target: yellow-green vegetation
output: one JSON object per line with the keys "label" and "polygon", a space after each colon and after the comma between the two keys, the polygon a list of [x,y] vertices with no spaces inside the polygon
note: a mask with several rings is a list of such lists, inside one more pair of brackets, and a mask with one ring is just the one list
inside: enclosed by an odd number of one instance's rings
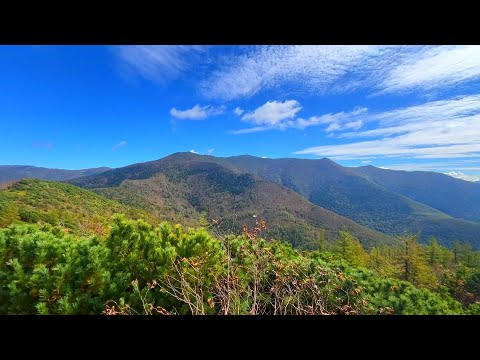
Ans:
{"label": "yellow-green vegetation", "polygon": [[142,218],[154,223],[156,222],[156,218],[142,210],[127,206],[105,198],[94,193],[71,185],[57,182],[32,179],[25,179],[9,184],[5,189],[0,191],[0,227],[5,227],[15,222],[49,224],[62,227],[67,231],[80,235],[87,235],[96,234],[103,237],[107,235],[112,216],[116,213],[123,213],[130,218]]}
{"label": "yellow-green vegetation", "polygon": [[[106,239],[68,234],[59,227],[22,224],[13,225],[0,231],[0,314],[300,314],[453,314],[478,313],[480,296],[478,254],[459,244],[457,249],[451,251],[441,247],[434,241],[427,247],[420,247],[414,238],[406,237],[398,247],[375,248],[368,254],[354,237],[347,233],[340,234],[341,239],[327,251],[298,251],[286,242],[266,241],[259,236],[249,237],[232,235],[217,239],[208,232],[208,227],[185,230],[179,225],[173,226],[165,222],[156,227],[141,220],[135,221],[119,216],[114,218],[111,231]],[[406,279],[382,278],[378,274],[383,271],[392,271],[392,275]],[[442,280],[435,284],[429,280],[440,276]]]}

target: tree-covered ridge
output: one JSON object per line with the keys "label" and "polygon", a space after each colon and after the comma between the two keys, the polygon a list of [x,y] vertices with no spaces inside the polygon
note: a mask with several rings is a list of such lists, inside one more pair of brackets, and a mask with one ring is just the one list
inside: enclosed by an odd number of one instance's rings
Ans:
{"label": "tree-covered ridge", "polygon": [[39,223],[46,223],[56,226],[60,226],[70,232],[81,235],[96,234],[102,236],[107,236],[112,215],[116,213],[123,213],[130,218],[143,218],[152,222],[156,222],[155,217],[137,208],[126,206],[98,195],[94,193],[68,184],[34,179],[26,179],[4,185],[0,192],[0,227],[6,227],[14,222]]}
{"label": "tree-covered ridge", "polygon": [[459,179],[443,174],[435,172],[419,171],[398,171],[379,168],[372,166],[362,166],[364,167],[350,168],[351,171],[363,176],[368,179],[385,188],[408,197],[411,199],[425,204],[441,211],[456,218],[460,218],[476,222],[480,221],[480,188],[475,183]]}
{"label": "tree-covered ridge", "polygon": [[[211,161],[217,160],[228,163],[239,171],[251,173],[294,190],[313,203],[375,230],[392,235],[398,235],[404,232],[419,232],[421,241],[426,243],[431,236],[435,236],[442,244],[451,246],[456,239],[462,239],[471,243],[475,248],[480,249],[480,223],[466,220],[476,220],[472,216],[459,219],[463,215],[478,212],[478,207],[476,199],[480,199],[480,191],[467,182],[441,174],[429,173],[428,182],[422,177],[422,173],[409,173],[400,171],[386,170],[371,167],[382,174],[387,171],[391,175],[388,181],[379,181],[377,177],[366,177],[360,169],[343,167],[328,159],[265,159],[249,156],[236,156],[227,158],[219,158],[209,157]],[[407,184],[410,188],[403,185],[405,173],[409,174]],[[421,188],[420,184],[424,184],[426,189]],[[447,178],[448,181],[438,181]]]}
{"label": "tree-covered ridge", "polygon": [[285,239],[296,247],[307,249],[315,249],[321,236],[332,242],[339,230],[348,229],[368,247],[379,243],[394,243],[393,238],[360,225],[347,218],[313,204],[291,190],[272,182],[263,180],[251,174],[234,171],[227,167],[209,160],[214,157],[198,157],[191,154],[176,154],[158,161],[135,165],[106,172],[97,176],[74,180],[72,183],[89,189],[109,198],[127,205],[144,204],[143,209],[163,219],[189,226],[197,226],[200,214],[205,213],[211,219],[217,219],[222,230],[238,233],[245,222],[255,215],[265,218],[270,225],[270,235],[275,238]]}
{"label": "tree-covered ridge", "polygon": [[[343,167],[328,159],[265,159],[247,155],[223,158],[189,153],[176,153],[159,160],[131,165],[90,176],[72,180],[71,183],[89,189],[100,189],[114,198],[116,189],[128,182],[145,182],[163,175],[170,183],[170,187],[182,189],[183,183],[188,177],[196,177],[203,172],[220,173],[221,185],[227,185],[227,179],[234,179],[244,173],[246,181],[252,175],[257,179],[275,183],[292,190],[309,202],[353,221],[368,228],[391,236],[406,232],[419,232],[421,242],[426,243],[431,236],[436,237],[441,244],[451,246],[457,238],[470,242],[475,249],[480,249],[480,223],[466,220],[476,219],[465,215],[475,213],[480,194],[474,185],[461,180],[446,177],[448,181],[433,185],[424,191],[422,186],[410,189],[411,180],[407,181],[407,189],[403,184],[402,172],[392,170],[394,185],[398,179],[399,187],[392,186],[385,181],[378,181],[350,168]],[[197,196],[191,194],[191,203],[198,207],[215,207],[216,201],[201,202]],[[412,174],[414,182],[425,184],[418,174]],[[192,184],[193,190],[201,192],[205,189],[199,184]],[[434,174],[429,177],[435,182],[439,175],[441,179],[445,178],[440,174]],[[274,201],[276,196],[272,195],[269,201]],[[466,219],[456,218],[464,214]],[[211,178],[211,186],[216,178]]]}
{"label": "tree-covered ridge", "polygon": [[[460,280],[450,287],[437,285],[430,290],[413,285],[410,281],[379,277],[380,269],[389,270],[388,249],[366,253],[357,240],[347,233],[340,234],[339,243],[327,251],[298,251],[286,242],[266,241],[259,236],[250,237],[230,235],[217,240],[205,228],[185,230],[179,225],[173,226],[165,222],[156,227],[141,220],[133,221],[120,216],[115,218],[110,234],[103,240],[95,236],[86,238],[68,234],[60,228],[49,225],[13,225],[0,231],[0,314],[95,314],[106,313],[137,314],[416,314],[449,314],[478,313],[480,291],[478,284],[479,270],[472,265],[479,259],[463,250],[454,254],[454,261],[458,262],[452,270]],[[425,251],[440,267],[447,259],[446,250],[434,244],[430,253],[410,239],[406,239],[404,245],[410,247],[398,264],[411,263],[411,269],[408,280],[420,275],[427,259],[417,251]],[[365,269],[372,262],[379,268],[374,271]],[[467,264],[467,254],[472,262]],[[455,300],[456,295],[462,302]]]}

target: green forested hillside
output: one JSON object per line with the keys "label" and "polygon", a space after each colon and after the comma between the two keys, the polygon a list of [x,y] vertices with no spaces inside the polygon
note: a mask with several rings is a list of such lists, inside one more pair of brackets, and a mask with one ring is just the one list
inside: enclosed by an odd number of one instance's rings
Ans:
{"label": "green forested hillside", "polygon": [[[431,235],[437,237],[442,244],[451,245],[457,239],[468,241],[476,248],[480,249],[480,223],[454,218],[430,206],[438,203],[434,201],[422,203],[412,200],[396,188],[385,188],[383,183],[376,183],[348,168],[343,167],[328,159],[309,160],[305,159],[266,159],[250,156],[240,156],[221,158],[191,154],[182,154],[183,157],[189,156],[203,161],[218,162],[240,173],[245,172],[259,176],[264,179],[275,182],[293,190],[315,204],[351,219],[360,224],[387,234],[420,233],[420,240],[426,243]],[[451,214],[464,203],[466,208],[479,210],[477,202],[470,200],[464,202],[465,195],[446,195],[451,187],[446,188],[436,182],[436,176],[431,182],[431,188],[437,189],[431,198],[443,198],[445,204],[451,204]],[[433,191],[429,189],[425,193],[427,197]],[[452,197],[458,198],[448,201]],[[458,185],[452,177],[453,182]]]}
{"label": "green forested hillside", "polygon": [[103,236],[107,234],[112,215],[116,213],[124,213],[130,218],[143,218],[152,222],[156,222],[155,217],[139,209],[127,206],[105,198],[94,193],[68,184],[34,179],[26,179],[6,185],[0,191],[0,227],[5,227],[16,221],[31,223],[46,223],[62,227],[71,232],[81,235],[97,234]]}
{"label": "green forested hillside", "polygon": [[[294,192],[275,183],[261,180],[249,174],[241,174],[219,164],[184,154],[177,156],[172,156],[148,165],[143,164],[112,170],[96,176],[78,179],[71,182],[92,190],[100,194],[128,205],[145,204],[144,210],[152,211],[157,216],[163,216],[168,220],[188,225],[196,225],[203,212],[208,219],[218,220],[218,230],[225,233],[238,233],[243,225],[252,223],[254,215],[264,218],[270,224],[268,237],[288,239],[295,247],[313,249],[317,248],[320,240],[335,241],[340,230],[349,230],[367,246],[382,243],[393,243],[395,239],[357,224],[351,220],[315,205],[309,202]],[[110,186],[93,189],[101,184]]]}
{"label": "green forested hillside", "polygon": [[[342,240],[329,251],[299,252],[285,242],[265,241],[259,237],[229,236],[216,240],[204,229],[184,231],[180,226],[172,226],[166,223],[156,227],[142,221],[130,221],[117,217],[107,238],[103,240],[93,237],[86,238],[72,235],[50,225],[13,225],[6,229],[0,229],[0,314],[164,314],[430,314],[480,313],[479,272],[464,262],[468,253],[458,251],[454,254],[432,243],[431,249],[422,250],[413,239],[405,239],[406,247],[398,247],[400,257],[390,256],[379,247],[366,254],[358,242],[347,233],[342,233]],[[427,281],[438,268],[447,280],[439,285]],[[406,281],[379,274],[390,268],[406,275]],[[440,270],[454,263],[451,273]],[[411,265],[407,273],[402,266],[405,262]]]}

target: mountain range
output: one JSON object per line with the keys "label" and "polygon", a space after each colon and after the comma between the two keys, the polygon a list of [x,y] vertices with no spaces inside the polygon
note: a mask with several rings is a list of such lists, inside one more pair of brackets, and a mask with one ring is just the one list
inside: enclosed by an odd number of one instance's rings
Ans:
{"label": "mountain range", "polygon": [[32,178],[48,180],[61,181],[69,180],[77,177],[88,176],[100,173],[110,169],[107,167],[102,167],[89,169],[75,170],[53,169],[32,166],[16,165],[0,165],[0,183],[10,181],[26,178]]}
{"label": "mountain range", "polygon": [[[121,205],[149,214],[157,219],[174,221],[189,226],[197,225],[202,215],[215,222],[219,232],[239,232],[244,224],[253,225],[253,215],[266,219],[269,226],[268,237],[287,239],[299,248],[316,248],[321,238],[332,242],[341,230],[348,230],[368,247],[382,243],[394,243],[396,234],[419,233],[420,241],[426,242],[432,236],[436,236],[441,244],[450,245],[457,239],[471,244],[473,248],[480,248],[480,190],[478,184],[431,172],[410,172],[381,169],[371,166],[353,168],[343,167],[328,159],[268,159],[246,155],[223,158],[189,153],[177,153],[161,159],[114,169],[105,168],[82,170],[76,173],[61,173],[68,170],[41,169],[40,173],[44,179],[65,181]],[[0,167],[0,179],[10,180],[14,175],[5,175],[6,167]]]}

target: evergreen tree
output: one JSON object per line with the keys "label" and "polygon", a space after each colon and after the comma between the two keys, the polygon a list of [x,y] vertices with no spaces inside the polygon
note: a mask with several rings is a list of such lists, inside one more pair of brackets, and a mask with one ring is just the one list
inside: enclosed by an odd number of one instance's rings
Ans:
{"label": "evergreen tree", "polygon": [[363,248],[362,244],[353,236],[347,231],[340,231],[338,240],[333,250],[335,253],[339,255],[351,265],[354,266],[363,267],[367,265],[368,261],[368,254]]}
{"label": "evergreen tree", "polygon": [[402,271],[402,279],[410,282],[418,286],[424,286],[430,288],[434,288],[437,284],[437,280],[434,275],[425,258],[422,246],[418,244],[416,235],[410,236],[407,235],[400,238],[402,245],[402,250],[399,255],[399,264]]}
{"label": "evergreen tree", "polygon": [[388,248],[382,247],[374,247],[370,252],[368,258],[368,268],[373,270],[382,277],[386,278],[393,277],[398,277],[398,272],[395,266],[394,259],[391,255]]}

